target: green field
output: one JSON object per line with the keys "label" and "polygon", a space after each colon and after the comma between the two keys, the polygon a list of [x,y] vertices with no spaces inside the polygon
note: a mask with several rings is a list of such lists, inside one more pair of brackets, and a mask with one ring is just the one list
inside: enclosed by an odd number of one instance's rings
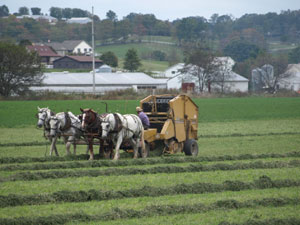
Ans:
{"label": "green field", "polygon": [[[120,161],[102,160],[87,161],[85,154],[85,146],[79,146],[78,157],[68,157],[62,143],[58,146],[61,157],[48,157],[49,147],[42,135],[42,130],[35,129],[37,106],[43,107],[48,106],[57,112],[69,110],[76,114],[80,112],[79,108],[93,108],[100,112],[104,112],[104,105],[99,101],[94,100],[70,101],[0,101],[0,224],[210,224],[286,224],[300,224],[300,194],[300,98],[274,98],[252,97],[250,98],[204,98],[194,99],[199,108],[199,126],[198,135],[199,155],[195,158],[187,157],[182,154],[161,157],[155,152],[151,152],[150,157],[146,159],[131,159],[131,154],[122,152]],[[109,111],[118,111],[122,113],[133,113],[138,101],[115,101],[108,101]]]}
{"label": "green field", "polygon": [[[182,60],[183,53],[182,52],[177,46],[173,45],[157,43],[131,43],[127,44],[117,44],[97,47],[95,51],[99,53],[103,53],[109,51],[111,51],[115,53],[119,60],[118,67],[122,68],[123,66],[124,59],[127,51],[132,48],[136,49],[138,55],[141,60],[142,65],[140,69],[142,70],[149,71],[162,71],[166,70],[169,66],[168,61],[159,61],[147,60],[143,60],[143,56],[148,55],[149,55],[154,51],[158,50],[163,52],[168,56],[173,54],[177,54],[179,60]],[[150,39],[153,41],[164,41],[164,39],[160,40]],[[165,41],[169,42],[167,38]]]}

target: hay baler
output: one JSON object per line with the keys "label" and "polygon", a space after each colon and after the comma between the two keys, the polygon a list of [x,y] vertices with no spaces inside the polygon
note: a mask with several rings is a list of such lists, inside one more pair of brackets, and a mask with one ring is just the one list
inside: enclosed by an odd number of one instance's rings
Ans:
{"label": "hay baler", "polygon": [[173,154],[179,152],[183,152],[187,155],[197,156],[198,152],[197,136],[198,126],[198,106],[193,102],[191,98],[186,95],[180,95],[176,96],[170,95],[151,95],[140,101],[140,106],[147,115],[150,122],[150,128],[144,131],[144,135],[147,151],[154,149],[157,144],[164,143],[163,154]]}

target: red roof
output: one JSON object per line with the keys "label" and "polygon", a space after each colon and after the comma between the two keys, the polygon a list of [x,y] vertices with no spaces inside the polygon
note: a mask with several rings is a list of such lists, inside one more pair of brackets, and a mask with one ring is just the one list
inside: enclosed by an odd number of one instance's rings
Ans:
{"label": "red roof", "polygon": [[[93,60],[94,59],[90,56],[66,56],[80,62],[92,62]],[[101,62],[103,61],[95,58],[95,62]]]}
{"label": "red roof", "polygon": [[26,46],[30,51],[34,51],[38,52],[39,56],[44,57],[60,57],[60,55],[56,54],[49,46],[43,45],[34,45],[30,46]]}

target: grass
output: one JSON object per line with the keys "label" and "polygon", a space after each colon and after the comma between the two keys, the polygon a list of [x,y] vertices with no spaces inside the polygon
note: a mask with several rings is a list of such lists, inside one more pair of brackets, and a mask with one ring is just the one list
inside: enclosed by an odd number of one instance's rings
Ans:
{"label": "grass", "polygon": [[[113,221],[101,222],[102,225],[123,225],[127,224],[134,225],[147,225],[166,224],[179,225],[183,224],[198,225],[215,225],[219,224],[226,219],[226,221],[233,222],[241,223],[245,222],[250,219],[257,218],[261,219],[278,218],[290,218],[296,215],[300,207],[290,206],[284,207],[260,207],[253,209],[243,209],[224,211],[219,210],[202,213],[194,214],[183,214],[164,216],[158,216],[146,218],[137,219],[117,220]],[[70,224],[74,224],[78,225],[80,224],[95,225],[100,223],[98,222],[82,223],[67,223]]]}
{"label": "grass", "polygon": [[43,216],[47,216],[51,211],[51,214],[59,214],[69,208],[75,209],[71,213],[84,213],[90,215],[96,214],[100,212],[105,213],[111,211],[111,209],[118,207],[120,209],[140,210],[146,207],[172,204],[173,205],[198,204],[200,203],[205,204],[211,204],[218,200],[227,200],[232,199],[238,201],[243,201],[266,198],[281,198],[285,197],[292,198],[296,198],[300,195],[299,188],[282,188],[280,193],[274,189],[249,191],[248,190],[239,192],[228,192],[201,194],[190,194],[178,196],[163,196],[154,198],[150,197],[145,197],[125,199],[121,199],[104,201],[100,203],[96,201],[80,203],[71,203],[51,204],[43,205],[0,208],[0,218],[11,217],[20,217],[25,216],[29,213],[32,217]]}
{"label": "grass", "polygon": [[159,50],[164,52],[168,55],[169,55],[175,51],[177,55],[182,56],[182,52],[175,46],[162,44],[154,43],[130,43],[132,44],[128,44],[110,45],[97,47],[95,51],[99,53],[103,53],[109,51],[110,51],[114,52],[117,57],[121,59],[124,59],[127,51],[132,48],[136,49],[140,58],[141,58],[142,55],[151,53],[152,52],[156,50]]}
{"label": "grass", "polygon": [[[245,98],[194,99],[199,108],[199,157],[233,156],[247,154],[251,155],[270,154],[276,153],[283,154],[295,151],[299,153],[300,145],[300,106],[299,98],[271,98],[251,97]],[[3,197],[12,194],[26,196],[41,196],[61,191],[77,191],[86,192],[92,189],[107,191],[120,191],[140,189],[149,186],[157,188],[170,188],[178,185],[199,183],[222,184],[226,181],[252,182],[262,176],[267,176],[273,180],[300,180],[299,168],[284,167],[268,169],[220,170],[200,172],[189,172],[125,175],[121,176],[75,177],[29,181],[1,181],[0,192]],[[299,187],[291,187],[285,188],[253,189],[238,191],[225,191],[212,193],[196,194],[167,195],[155,197],[141,197],[72,203],[68,202],[54,203],[45,203],[41,205],[28,205],[0,208],[0,218],[14,218],[23,217],[24,221],[28,218],[48,217],[57,219],[56,215],[66,216],[71,213],[78,215],[98,215],[104,213],[141,211],[151,209],[160,210],[166,210],[166,205],[183,207],[201,203],[206,206],[221,201],[231,200],[240,202],[255,201],[260,201],[265,198],[277,198],[277,202],[287,198],[296,199],[300,193]],[[5,144],[19,143],[44,142],[41,130],[35,128],[36,119],[34,115],[37,111],[36,107],[48,106],[56,111],[64,111],[68,109],[76,114],[79,113],[79,108],[93,108],[104,113],[104,105],[99,101],[93,100],[75,101],[0,101],[0,117],[5,119],[0,120],[0,143],[0,158],[11,157],[15,158],[23,156],[34,157],[43,157],[47,149],[44,145],[36,146],[5,146]],[[196,213],[158,214],[145,218],[128,217],[111,221],[69,221],[67,224],[216,224],[226,221],[232,223],[246,223],[249,219],[262,222],[264,224],[270,224],[269,219],[279,219],[300,218],[298,214],[300,207],[298,203],[293,205],[276,206],[272,205],[262,206],[256,205],[249,208],[238,208],[234,209],[220,208]],[[36,170],[31,172],[38,173],[57,171],[83,172],[87,170],[126,169],[162,167],[167,168],[177,166],[227,164],[261,162],[286,162],[300,159],[286,157],[278,158],[266,157],[262,159],[250,159],[214,162],[191,162],[159,163],[152,165],[135,165],[87,168]],[[108,101],[110,110],[125,113],[133,113],[138,101]],[[0,177],[10,177],[17,173],[32,171],[26,170],[0,171]],[[10,165],[49,165],[69,162],[56,162],[34,163],[28,162]],[[65,155],[65,147],[59,143],[58,147],[61,155]],[[175,158],[180,158],[183,154],[164,156],[164,159]],[[121,157],[123,161],[132,159],[125,158],[129,155],[124,152]],[[78,153],[83,154],[86,146],[80,146]],[[153,160],[159,156],[152,155]],[[0,165],[6,166],[11,164]]]}
{"label": "grass", "polygon": [[[199,123],[212,122],[231,122],[236,121],[275,120],[300,119],[300,98],[275,98],[253,97],[246,98],[218,98],[210,99],[201,98],[193,99],[199,108]],[[56,112],[60,112],[69,110],[76,114],[80,114],[80,108],[92,108],[100,113],[105,113],[105,106],[98,100],[51,100],[49,101],[0,101],[0,118],[5,118],[0,121],[0,127],[8,128],[9,127],[25,127],[35,125],[37,121],[34,116],[37,112],[37,107],[48,107]],[[135,113],[135,107],[139,104],[139,100],[107,100],[109,112],[119,112],[124,114],[129,113]]]}
{"label": "grass", "polygon": [[157,187],[166,187],[184,183],[187,184],[192,184],[196,182],[215,183],[222,183],[228,180],[238,180],[246,182],[257,179],[264,174],[272,179],[287,179],[291,178],[291,174],[293,174],[293,179],[300,179],[299,168],[280,168],[278,169],[257,169],[226,171],[194,172],[196,173],[171,173],[151,174],[139,174],[135,175],[113,176],[87,177],[55,179],[49,179],[34,181],[11,181],[2,183],[1,188],[1,195],[18,194],[26,195],[44,193],[51,193],[64,190],[73,191],[87,190],[91,189],[102,190],[112,190],[116,191],[121,190],[128,190],[141,188],[145,186],[145,185]]}

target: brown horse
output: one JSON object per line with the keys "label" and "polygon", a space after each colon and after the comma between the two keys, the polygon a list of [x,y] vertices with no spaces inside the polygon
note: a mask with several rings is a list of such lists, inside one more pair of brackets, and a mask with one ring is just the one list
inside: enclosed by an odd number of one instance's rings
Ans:
{"label": "brown horse", "polygon": [[86,138],[87,138],[89,148],[90,156],[89,160],[93,160],[94,158],[93,145],[95,137],[97,139],[98,139],[100,144],[99,149],[99,153],[100,157],[111,158],[113,157],[113,149],[112,142],[108,142],[103,140],[101,137],[102,136],[101,119],[105,114],[103,114],[99,115],[98,113],[91,109],[84,109],[80,108],[80,109],[82,113],[81,117],[82,123],[82,129],[84,130]]}

